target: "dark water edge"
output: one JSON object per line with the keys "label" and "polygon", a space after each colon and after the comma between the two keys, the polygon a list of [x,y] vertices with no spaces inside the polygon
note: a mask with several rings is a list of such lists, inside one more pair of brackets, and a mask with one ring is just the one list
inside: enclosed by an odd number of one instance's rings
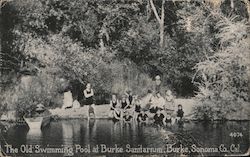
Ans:
{"label": "dark water edge", "polygon": [[[206,148],[217,148],[221,145],[229,149],[231,145],[239,146],[239,152],[235,153],[240,154],[245,153],[249,147],[249,121],[225,121],[227,122],[216,121],[208,123],[195,121],[186,122],[182,125],[175,124],[170,126],[158,127],[151,124],[147,125],[133,124],[122,124],[119,122],[115,123],[110,120],[92,120],[88,121],[84,119],[74,119],[70,120],[66,120],[52,121],[49,126],[44,128],[39,132],[31,132],[26,125],[13,125],[8,128],[7,132],[2,132],[0,137],[2,149],[5,141],[14,147],[19,149],[18,155],[23,156],[68,156],[64,153],[54,154],[37,154],[33,152],[32,154],[26,153],[20,153],[20,148],[32,145],[34,152],[36,144],[41,148],[61,148],[70,147],[74,148],[79,145],[83,148],[90,146],[92,148],[97,145],[100,147],[102,143],[109,148],[117,147],[126,149],[127,145],[134,148],[139,148],[141,144],[145,148],[159,148],[166,149],[167,143],[172,146],[173,142],[177,143],[174,147],[180,147],[180,143],[184,147],[191,147],[194,143],[197,147]],[[117,153],[115,152],[106,154],[106,156],[125,156],[140,155],[143,153]],[[222,156],[225,154],[231,154],[232,152],[225,153],[223,152],[203,152],[203,155],[208,156]],[[105,153],[77,153],[73,152],[74,156],[82,156],[105,155]],[[181,153],[167,152],[166,155],[171,156],[177,156]],[[196,152],[194,153],[185,153],[191,155],[200,155]],[[166,135],[169,135],[170,139],[166,140]],[[142,155],[150,155],[150,153],[145,153]],[[159,154],[156,156],[160,156],[164,154]]]}

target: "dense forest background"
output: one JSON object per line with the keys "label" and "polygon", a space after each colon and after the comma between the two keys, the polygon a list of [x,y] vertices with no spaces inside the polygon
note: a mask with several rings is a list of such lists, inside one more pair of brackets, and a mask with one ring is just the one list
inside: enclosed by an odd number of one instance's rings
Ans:
{"label": "dense forest background", "polygon": [[[0,20],[1,40],[0,54],[1,70],[1,106],[10,109],[26,110],[31,102],[40,101],[49,107],[61,106],[62,93],[66,88],[70,87],[75,98],[81,100],[83,87],[87,82],[91,82],[101,103],[106,101],[110,93],[116,93],[120,94],[127,90],[131,90],[135,93],[142,95],[146,93],[156,75],[160,75],[164,86],[168,89],[172,89],[177,97],[195,97],[201,102],[202,106],[195,109],[200,113],[209,112],[208,118],[214,117],[214,112],[221,118],[225,117],[226,113],[240,109],[242,104],[249,101],[249,83],[248,79],[250,75],[249,66],[249,16],[250,8],[248,0],[190,0],[186,1],[152,0],[39,0],[3,0],[1,4],[1,16]],[[32,76],[31,87],[24,87],[21,82],[28,77],[23,76]]]}

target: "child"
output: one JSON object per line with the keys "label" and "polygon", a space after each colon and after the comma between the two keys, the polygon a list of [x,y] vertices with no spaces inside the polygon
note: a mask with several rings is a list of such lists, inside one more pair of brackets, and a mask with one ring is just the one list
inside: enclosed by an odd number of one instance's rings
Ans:
{"label": "child", "polygon": [[136,96],[133,102],[134,108],[134,112],[133,116],[134,120],[136,120],[138,116],[139,112],[140,114],[141,108],[141,102]]}
{"label": "child", "polygon": [[130,90],[125,93],[127,95],[128,99],[129,105],[131,105],[134,99],[132,95],[132,90],[131,92]]}
{"label": "child", "polygon": [[122,120],[123,116],[123,110],[121,109],[121,105],[119,104],[117,104],[116,108],[114,108],[113,120],[114,122]]}
{"label": "child", "polygon": [[182,110],[182,105],[180,103],[178,106],[177,114],[177,118],[178,120],[182,120],[184,113],[183,108]]}
{"label": "child", "polygon": [[130,103],[131,98],[130,100],[128,96],[128,99],[127,100],[128,104],[126,108],[125,109],[130,112],[133,113],[134,111],[134,107],[136,106],[134,106],[136,102],[138,99],[137,100],[137,95],[133,95],[132,98],[132,102]]}
{"label": "child", "polygon": [[88,114],[88,119],[90,119],[90,116],[92,113],[95,119],[95,108],[94,104],[90,104],[92,105],[89,105]]}
{"label": "child", "polygon": [[166,113],[166,116],[164,120],[164,124],[166,125],[167,124],[171,124],[172,122],[171,116],[170,113]]}
{"label": "child", "polygon": [[137,119],[137,121],[143,123],[148,123],[148,116],[145,112],[145,110],[143,110],[138,114]]}
{"label": "child", "polygon": [[125,116],[123,116],[123,119],[125,123],[129,123],[132,122],[133,118],[129,113],[130,112],[125,112]]}
{"label": "child", "polygon": [[122,97],[121,104],[121,108],[125,110],[126,110],[129,105],[129,103],[127,99],[126,100],[126,95],[123,95]]}
{"label": "child", "polygon": [[113,117],[114,115],[114,111],[117,105],[118,105],[118,101],[116,95],[114,94],[112,94],[112,99],[110,101],[110,112],[109,117]]}
{"label": "child", "polygon": [[161,125],[159,126],[163,125],[163,123],[164,115],[160,112],[162,111],[158,110],[157,111],[153,118],[154,120],[154,124]]}
{"label": "child", "polygon": [[89,107],[88,112],[88,120],[90,117],[91,112],[94,116],[95,118],[95,111],[94,98],[93,100],[94,94],[92,87],[91,89],[91,84],[89,83],[87,83],[86,88],[84,91],[84,95],[86,100],[86,105],[90,106]]}

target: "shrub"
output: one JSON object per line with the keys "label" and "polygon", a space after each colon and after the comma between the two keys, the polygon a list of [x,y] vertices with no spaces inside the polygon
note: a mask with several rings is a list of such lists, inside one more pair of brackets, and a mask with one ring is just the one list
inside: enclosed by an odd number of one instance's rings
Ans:
{"label": "shrub", "polygon": [[20,80],[14,84],[13,84],[6,89],[3,93],[3,99],[2,103],[8,105],[8,110],[13,110],[13,109],[17,111],[17,116],[20,117],[22,116],[30,110],[33,110],[36,106],[36,105],[40,103],[44,105],[45,107],[49,108],[53,108],[61,105],[62,103],[60,99],[56,101],[56,97],[60,96],[60,91],[67,85],[64,81],[63,83],[60,78],[53,78],[50,76],[44,73],[38,73],[37,76],[22,76]]}

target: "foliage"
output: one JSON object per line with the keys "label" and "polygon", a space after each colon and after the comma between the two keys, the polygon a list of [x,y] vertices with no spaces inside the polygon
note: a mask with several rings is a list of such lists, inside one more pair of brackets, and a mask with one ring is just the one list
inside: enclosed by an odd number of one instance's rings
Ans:
{"label": "foliage", "polygon": [[46,107],[51,108],[62,105],[62,99],[56,99],[58,96],[58,92],[59,92],[64,89],[67,84],[66,82],[55,76],[54,78],[43,73],[40,73],[36,76],[23,76],[20,82],[17,82],[4,91],[3,95],[2,104],[8,104],[8,105],[7,109],[10,110],[14,109],[16,110],[18,115],[21,116],[26,113],[27,113],[28,110],[31,110],[35,108],[37,104],[41,103],[42,104]]}
{"label": "foliage", "polygon": [[[115,92],[122,95],[126,90],[131,89],[136,93],[143,95],[151,84],[155,75],[161,75],[163,85],[176,91],[179,96],[193,96],[195,89],[199,90],[196,96],[204,104],[200,111],[215,113],[217,109],[221,112],[217,117],[225,117],[222,113],[223,108],[229,107],[226,111],[231,110],[230,104],[248,101],[247,79],[249,75],[248,53],[249,49],[249,39],[247,30],[248,24],[244,19],[248,17],[245,3],[234,3],[234,7],[226,0],[221,0],[211,3],[207,1],[165,1],[153,1],[159,14],[164,8],[164,27],[160,25],[153,13],[150,1],[134,0],[87,0],[83,1],[75,0],[21,0],[8,2],[2,11],[7,15],[11,15],[11,20],[4,19],[7,23],[4,27],[10,35],[3,42],[7,52],[20,60],[18,63],[19,73],[23,74],[23,71],[32,71],[32,75],[39,77],[41,73],[45,77],[51,78],[56,77],[72,82],[80,82],[79,86],[83,87],[87,82],[91,82],[98,94]],[[163,32],[164,43],[159,46],[159,36]],[[61,94],[50,88],[46,88],[57,96]],[[53,80],[49,80],[48,84],[57,86]],[[237,10],[243,10],[242,14],[238,14]],[[79,89],[78,94],[82,94],[83,89]],[[10,86],[14,90],[14,86],[18,87],[18,84]],[[17,92],[21,96],[23,92]]]}
{"label": "foliage", "polygon": [[[215,14],[216,18],[220,19],[216,24],[216,26],[219,31],[216,35],[220,42],[219,47],[214,54],[210,56],[205,60],[196,64],[195,68],[197,72],[197,76],[196,77],[200,79],[200,82],[195,82],[198,84],[199,90],[196,97],[200,100],[203,106],[197,108],[197,112],[205,113],[210,113],[217,114],[217,116],[208,116],[209,119],[218,117],[221,118],[225,118],[227,114],[234,112],[240,112],[241,106],[244,102],[249,101],[248,90],[248,79],[250,74],[249,67],[249,57],[248,53],[250,49],[249,44],[249,24],[244,20],[239,20],[235,17],[227,17],[222,14]],[[209,112],[207,110],[207,109],[211,111]]]}

